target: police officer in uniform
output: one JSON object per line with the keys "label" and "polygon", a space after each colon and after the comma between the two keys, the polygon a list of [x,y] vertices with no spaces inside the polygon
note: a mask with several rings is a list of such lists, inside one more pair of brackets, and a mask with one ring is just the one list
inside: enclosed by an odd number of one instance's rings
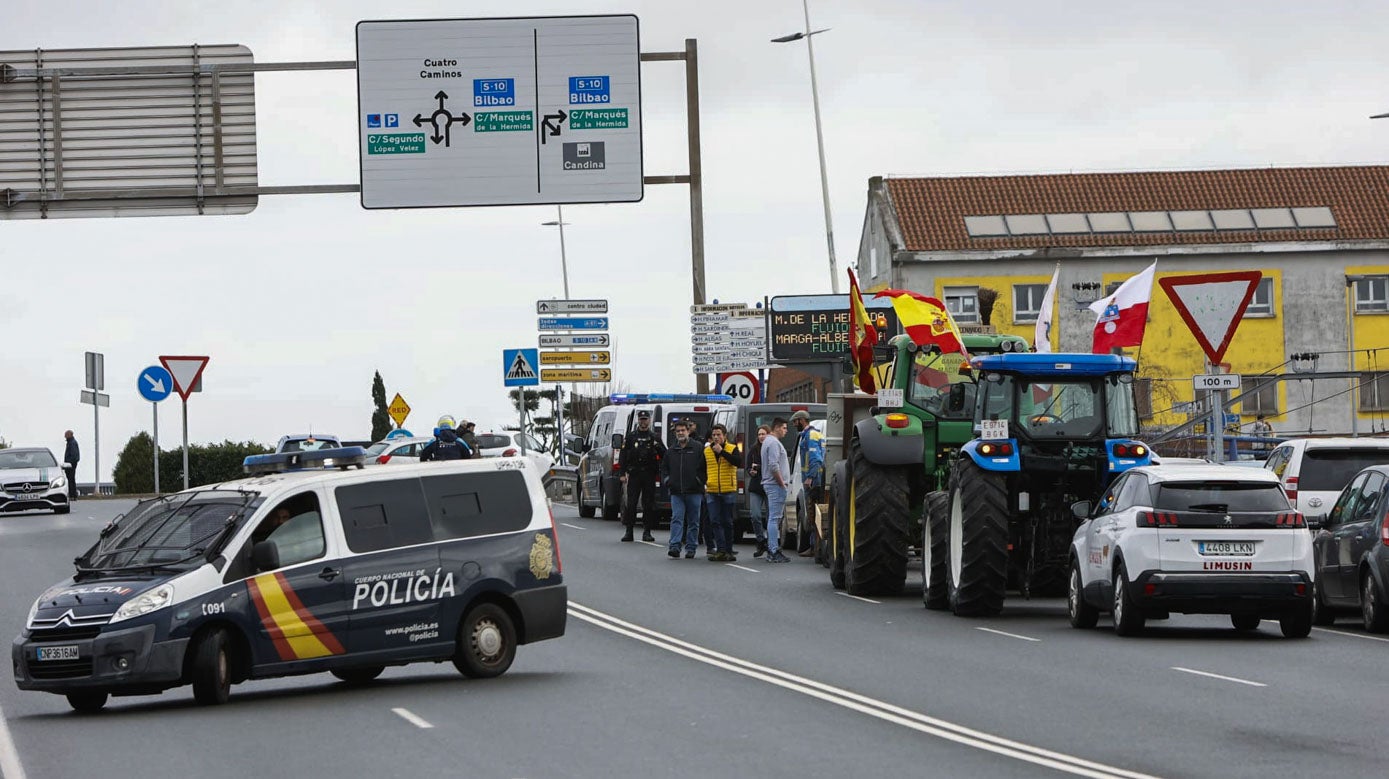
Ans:
{"label": "police officer in uniform", "polygon": [[446,415],[440,418],[434,432],[435,438],[427,444],[421,452],[420,461],[439,461],[464,459],[472,456],[473,451],[455,431],[455,420],[450,416]]}
{"label": "police officer in uniform", "polygon": [[620,478],[626,489],[626,500],[623,518],[625,532],[620,541],[632,542],[638,501],[640,499],[643,519],[643,541],[655,541],[652,532],[655,526],[655,499],[660,463],[667,450],[659,437],[651,428],[651,416],[649,410],[639,410],[637,414],[638,425],[624,441],[619,458]]}

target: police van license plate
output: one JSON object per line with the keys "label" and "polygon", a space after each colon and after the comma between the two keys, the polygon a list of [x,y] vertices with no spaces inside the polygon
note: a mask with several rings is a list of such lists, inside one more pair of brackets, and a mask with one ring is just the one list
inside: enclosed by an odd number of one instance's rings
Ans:
{"label": "police van license plate", "polygon": [[1255,554],[1255,542],[1251,541],[1240,542],[1226,541],[1198,542],[1198,550],[1201,555],[1251,556]]}
{"label": "police van license plate", "polygon": [[37,648],[37,660],[42,661],[67,660],[74,660],[79,659],[79,647],[76,645],[66,645],[64,646],[57,646],[41,647]]}

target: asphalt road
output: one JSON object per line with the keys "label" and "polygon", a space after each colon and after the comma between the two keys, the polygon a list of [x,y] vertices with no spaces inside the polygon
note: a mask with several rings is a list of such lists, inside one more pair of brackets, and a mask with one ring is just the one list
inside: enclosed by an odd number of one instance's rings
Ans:
{"label": "asphalt road", "polygon": [[[824,569],[803,558],[781,566],[746,558],[736,566],[665,557],[664,545],[620,544],[618,526],[555,506],[572,611],[566,637],[521,648],[511,672],[496,680],[466,681],[448,664],[389,669],[375,685],[354,689],[325,674],[240,684],[226,707],[198,708],[186,687],[149,697],[114,699],[100,715],[79,716],[58,696],[18,691],[8,679],[0,687],[0,768],[29,777],[455,775],[475,777],[894,776],[997,777],[1066,776],[1377,777],[1385,775],[1384,690],[1377,668],[1389,654],[1389,641],[1346,627],[1315,631],[1309,640],[1287,640],[1267,623],[1255,634],[1235,634],[1225,618],[1175,616],[1138,639],[1115,638],[1106,620],[1093,632],[1070,629],[1061,600],[1011,601],[1002,617],[970,621],[922,610],[918,592],[871,602],[834,593]],[[17,636],[32,598],[65,573],[104,523],[129,504],[80,501],[71,516],[15,515],[0,518],[0,627]]]}

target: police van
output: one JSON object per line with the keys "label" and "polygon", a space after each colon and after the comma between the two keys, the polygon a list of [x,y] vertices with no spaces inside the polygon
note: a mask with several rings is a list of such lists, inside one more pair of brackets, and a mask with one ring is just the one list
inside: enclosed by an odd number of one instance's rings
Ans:
{"label": "police van", "polygon": [[539,473],[523,458],[469,460],[363,469],[365,450],[354,447],[247,457],[248,478],[194,489],[141,503],[102,530],[98,541],[75,561],[76,573],[38,596],[11,651],[18,688],[63,694],[78,711],[100,710],[110,695],[154,694],[189,683],[199,704],[224,703],[232,685],[247,680],[327,671],[348,683],[367,683],[389,666],[450,660],[465,677],[496,677],[510,668],[517,646],[564,635],[567,599],[553,519]]}

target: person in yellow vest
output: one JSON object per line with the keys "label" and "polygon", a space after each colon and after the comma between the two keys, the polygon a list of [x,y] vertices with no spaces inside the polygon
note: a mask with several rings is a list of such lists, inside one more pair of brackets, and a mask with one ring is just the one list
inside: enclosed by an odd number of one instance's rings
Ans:
{"label": "person in yellow vest", "polygon": [[716,424],[710,429],[709,440],[704,449],[707,477],[705,498],[709,517],[709,528],[713,537],[715,549],[707,557],[710,561],[721,562],[737,561],[736,553],[733,549],[734,519],[736,510],[737,474],[741,461],[738,446],[727,441],[727,429],[721,424]]}

